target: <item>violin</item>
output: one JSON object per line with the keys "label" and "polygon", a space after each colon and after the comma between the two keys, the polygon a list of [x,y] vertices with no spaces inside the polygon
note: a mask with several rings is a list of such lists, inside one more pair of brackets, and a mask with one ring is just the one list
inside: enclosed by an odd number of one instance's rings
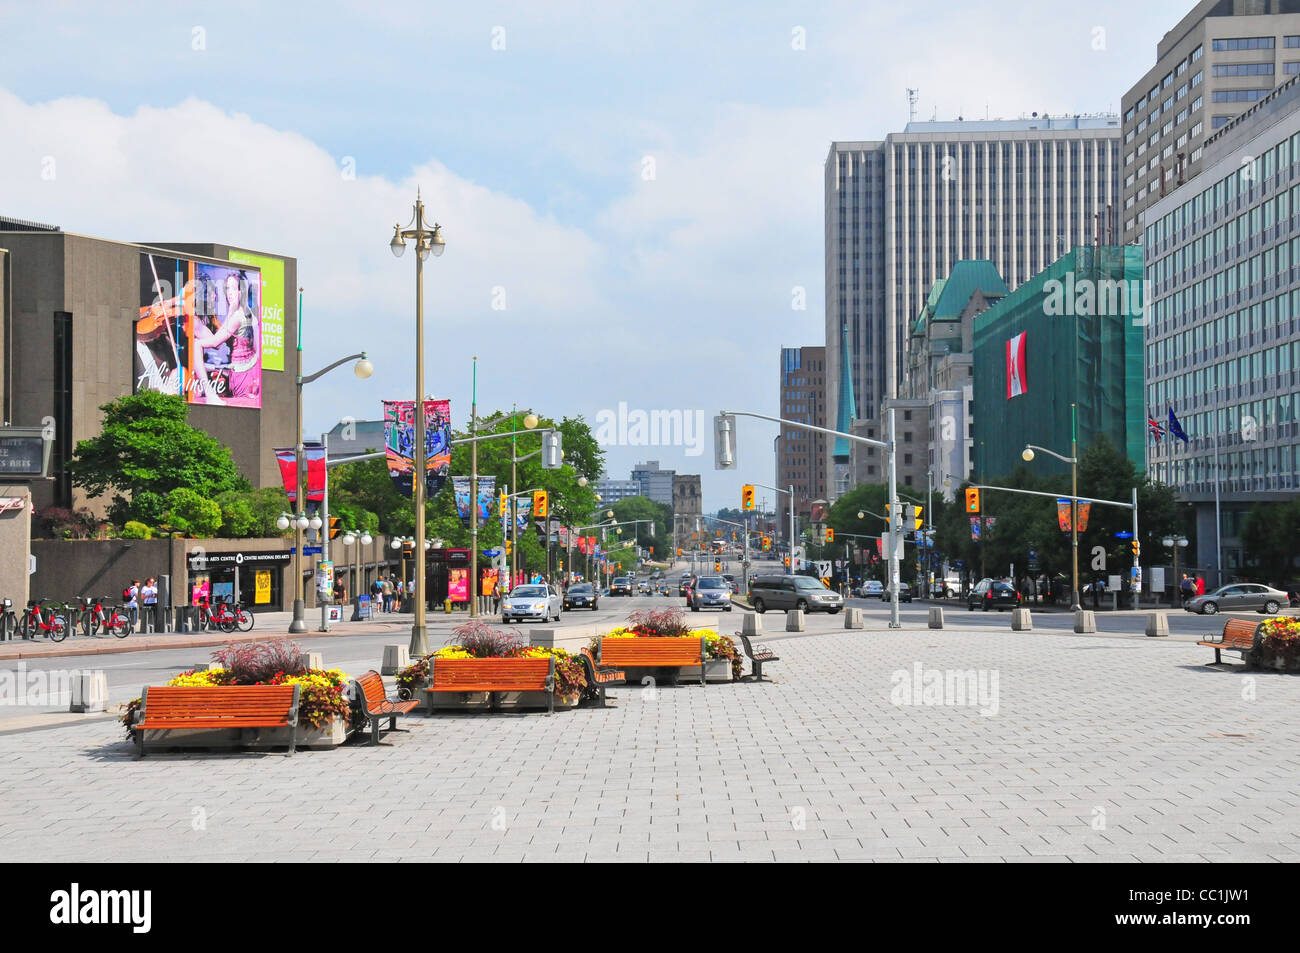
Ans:
{"label": "violin", "polygon": [[194,315],[195,293],[193,283],[187,283],[181,296],[174,296],[168,299],[157,299],[154,303],[140,307],[140,316],[136,323],[137,340],[150,342],[166,332],[171,337],[171,322],[179,318],[192,319]]}

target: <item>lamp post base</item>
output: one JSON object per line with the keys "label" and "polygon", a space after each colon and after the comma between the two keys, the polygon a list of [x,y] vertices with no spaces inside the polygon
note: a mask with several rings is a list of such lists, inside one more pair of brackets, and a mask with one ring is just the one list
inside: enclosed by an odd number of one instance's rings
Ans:
{"label": "lamp post base", "polygon": [[422,658],[430,653],[429,648],[427,626],[412,626],[409,653],[412,658]]}
{"label": "lamp post base", "polygon": [[301,599],[295,599],[293,606],[293,618],[288,630],[289,634],[305,634],[308,630],[305,620],[305,601]]}

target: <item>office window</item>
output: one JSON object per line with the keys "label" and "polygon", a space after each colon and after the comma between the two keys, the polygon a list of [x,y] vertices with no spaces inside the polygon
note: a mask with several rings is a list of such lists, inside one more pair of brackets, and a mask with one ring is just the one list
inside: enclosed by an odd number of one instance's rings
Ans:
{"label": "office window", "polygon": [[1275,49],[1275,37],[1248,37],[1246,38],[1225,38],[1212,40],[1212,51],[1229,51],[1271,49]]}
{"label": "office window", "polygon": [[1271,61],[1267,63],[1251,63],[1221,64],[1212,66],[1212,75],[1218,77],[1237,76],[1274,75],[1274,65]]}
{"label": "office window", "polygon": [[1212,96],[1212,102],[1254,102],[1262,98],[1272,91],[1271,89],[1241,89],[1239,90],[1214,90]]}

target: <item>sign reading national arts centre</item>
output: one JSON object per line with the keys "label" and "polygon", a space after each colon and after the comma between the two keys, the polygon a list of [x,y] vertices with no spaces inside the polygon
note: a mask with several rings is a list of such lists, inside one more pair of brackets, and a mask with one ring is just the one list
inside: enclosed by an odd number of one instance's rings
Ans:
{"label": "sign reading national arts centre", "polygon": [[242,552],[200,553],[191,554],[188,558],[190,570],[225,569],[240,566],[251,566],[262,568],[278,565],[288,565],[293,557],[289,551],[253,552]]}

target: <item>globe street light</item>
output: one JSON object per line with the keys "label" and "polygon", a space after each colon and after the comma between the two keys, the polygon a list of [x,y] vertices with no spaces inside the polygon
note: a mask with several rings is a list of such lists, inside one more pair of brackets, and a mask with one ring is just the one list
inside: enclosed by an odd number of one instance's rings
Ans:
{"label": "globe street light", "polygon": [[1076,405],[1072,402],[1071,407],[1072,433],[1071,438],[1071,455],[1067,457],[1044,447],[1027,444],[1021,455],[1024,461],[1031,462],[1035,457],[1035,450],[1043,452],[1071,465],[1072,486],[1071,493],[1072,582],[1072,611],[1080,611],[1078,560],[1078,513],[1077,480],[1078,455],[1077,448],[1077,428]]}
{"label": "globe street light", "polygon": [[1189,540],[1184,536],[1173,537],[1169,536],[1162,539],[1162,544],[1173,551],[1173,566],[1174,584],[1178,606],[1182,606],[1182,589],[1178,566],[1178,549],[1189,546]]}
{"label": "globe street light", "polygon": [[416,306],[414,447],[413,474],[413,511],[415,527],[414,548],[420,563],[415,574],[414,587],[414,620],[411,634],[410,651],[412,656],[421,657],[430,654],[425,614],[426,604],[425,562],[423,554],[425,539],[425,514],[426,447],[424,404],[424,325],[423,302],[423,263],[431,253],[439,258],[446,247],[438,222],[429,227],[418,189],[412,220],[405,229],[395,224],[390,248],[395,257],[401,258],[408,240],[414,241],[416,248]]}

